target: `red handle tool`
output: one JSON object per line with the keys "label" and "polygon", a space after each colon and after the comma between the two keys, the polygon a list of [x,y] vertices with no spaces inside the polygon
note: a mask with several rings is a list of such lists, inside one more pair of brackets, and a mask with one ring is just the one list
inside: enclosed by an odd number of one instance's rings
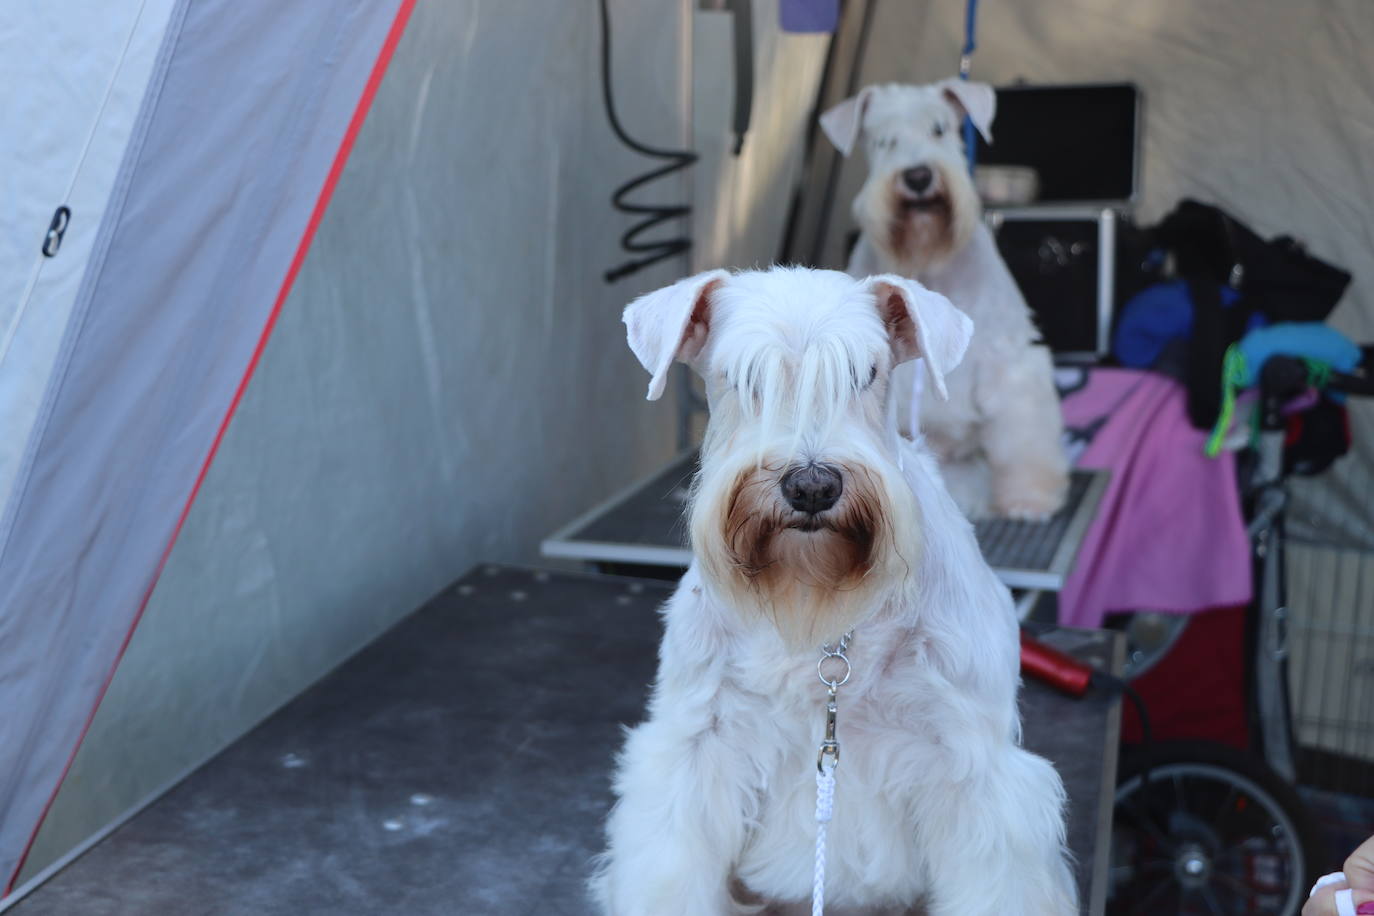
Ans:
{"label": "red handle tool", "polygon": [[1023,674],[1041,681],[1062,692],[1076,698],[1084,695],[1089,688],[1093,672],[1091,667],[1061,651],[1037,641],[1022,630],[1020,634],[1020,647],[1021,669]]}

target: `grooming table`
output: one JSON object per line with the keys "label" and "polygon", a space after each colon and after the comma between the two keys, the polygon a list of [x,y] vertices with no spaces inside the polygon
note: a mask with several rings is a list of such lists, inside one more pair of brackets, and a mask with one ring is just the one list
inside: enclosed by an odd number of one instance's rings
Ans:
{"label": "grooming table", "polygon": [[[105,914],[291,916],[436,916],[457,913],[507,916],[591,913],[583,891],[589,860],[600,849],[612,758],[622,742],[621,724],[639,720],[655,666],[660,627],[655,608],[671,591],[664,582],[505,567],[479,567],[411,615],[41,885],[9,911],[17,916]],[[1028,684],[1022,699],[1027,745],[1056,761],[1072,799],[1069,835],[1085,894],[1101,913],[1118,730],[1117,705],[1103,697],[1074,702]],[[1060,630],[1045,639],[1101,664],[1119,653],[1119,637],[1104,632]]]}
{"label": "grooming table", "polygon": [[[665,571],[685,569],[690,560],[683,515],[688,486],[696,469],[696,450],[679,455],[667,467],[579,517],[544,541],[541,550],[546,557],[579,560],[600,571],[633,573],[638,568],[650,567]],[[1066,507],[1046,522],[991,520],[976,522],[975,531],[986,560],[1009,588],[1043,591],[1060,591],[1099,505],[1109,476],[1106,471],[1073,470]]]}

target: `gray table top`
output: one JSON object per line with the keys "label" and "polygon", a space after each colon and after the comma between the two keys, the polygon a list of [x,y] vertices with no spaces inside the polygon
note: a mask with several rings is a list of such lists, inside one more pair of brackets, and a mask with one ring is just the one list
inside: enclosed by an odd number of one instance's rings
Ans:
{"label": "gray table top", "polygon": [[[663,582],[481,566],[441,593],[51,878],[11,910],[16,916],[114,914],[149,916],[351,914],[585,914],[583,885],[610,800],[608,776],[624,723],[638,721],[655,668],[660,625],[655,609],[671,589]],[[1101,696],[1074,702],[1029,683],[1021,695],[1027,745],[1056,762],[1071,797],[1069,834],[1086,900],[1100,895],[1117,734],[1116,705]],[[1115,650],[1115,636],[1097,631],[1055,631],[1050,640],[1100,664]]]}
{"label": "gray table top", "polygon": [[[691,559],[683,516],[687,489],[696,468],[696,451],[682,454],[649,478],[634,484],[549,537],[541,546],[545,556],[589,562],[686,568]],[[1065,508],[1044,523],[986,519],[975,524],[975,532],[988,563],[1008,587],[1057,591],[1062,587],[1095,514],[1107,484],[1108,472],[1074,469]]]}

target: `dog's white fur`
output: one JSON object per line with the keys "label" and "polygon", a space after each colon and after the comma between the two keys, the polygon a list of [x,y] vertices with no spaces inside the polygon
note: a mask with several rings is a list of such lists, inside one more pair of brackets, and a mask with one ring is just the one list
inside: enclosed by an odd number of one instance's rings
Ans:
{"label": "dog's white fur", "polygon": [[[817,646],[853,626],[852,679],[839,691],[841,760],[829,839],[828,914],[928,913],[940,916],[1076,913],[1076,894],[1065,856],[1062,784],[1050,763],[1019,748],[1017,625],[1008,593],[983,561],[969,523],[945,491],[931,454],[896,432],[889,385],[893,365],[921,355],[937,392],[966,349],[972,325],[947,300],[895,275],[855,280],[840,272],[776,268],[765,272],[702,274],[641,298],[625,310],[630,346],[652,375],[648,397],[657,398],[674,357],[690,363],[706,380],[712,416],[690,508],[694,561],[663,610],[666,627],[647,720],[629,732],[614,783],[617,796],[592,890],[603,912],[617,916],[711,916],[751,912],[809,912],[815,821],[815,772],[825,690],[816,677]],[[785,468],[821,461],[842,470],[845,491],[815,531],[800,530],[806,518],[787,504],[777,484]],[[870,552],[856,560],[852,536],[866,525]]]}
{"label": "dog's white fur", "polygon": [[[1035,344],[1038,334],[1028,307],[981,217],[981,205],[968,172],[960,134],[965,113],[989,141],[996,96],[986,84],[949,80],[926,86],[887,85],[870,87],[825,113],[820,122],[830,138],[846,156],[862,136],[871,172],[852,206],[862,234],[847,269],[855,277],[888,272],[915,278],[944,295],[973,319],[978,329],[961,371],[951,376],[947,402],[925,395],[920,406],[922,431],[940,460],[951,492],[970,518],[989,514],[1026,520],[1046,517],[1061,508],[1067,492],[1068,464],[1062,444],[1062,419],[1053,383],[1053,367],[1047,348]],[[902,180],[903,171],[923,165],[934,175],[930,188],[916,194]],[[902,372],[895,383],[908,398],[912,379]]]}

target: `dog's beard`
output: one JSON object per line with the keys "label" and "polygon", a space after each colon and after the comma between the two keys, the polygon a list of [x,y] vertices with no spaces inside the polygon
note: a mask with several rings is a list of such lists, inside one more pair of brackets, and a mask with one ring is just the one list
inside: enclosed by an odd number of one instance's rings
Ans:
{"label": "dog's beard", "polygon": [[813,517],[792,510],[778,497],[780,467],[767,465],[742,470],[717,499],[694,499],[692,514],[693,543],[705,575],[732,607],[770,619],[789,649],[798,650],[837,638],[891,596],[883,591],[910,571],[908,564],[896,551],[890,509],[872,473],[861,467],[844,467],[844,495],[833,509]]}
{"label": "dog's beard", "polygon": [[900,188],[898,176],[871,180],[856,202],[856,214],[862,228],[877,250],[901,272],[918,276],[942,266],[967,244],[981,215],[981,206],[971,180],[964,171],[937,164],[938,179],[934,191],[918,198]]}

